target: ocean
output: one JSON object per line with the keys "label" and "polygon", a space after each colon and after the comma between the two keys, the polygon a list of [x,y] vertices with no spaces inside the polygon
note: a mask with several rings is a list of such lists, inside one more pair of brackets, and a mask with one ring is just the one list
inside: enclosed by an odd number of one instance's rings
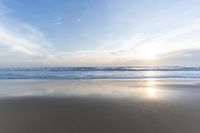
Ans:
{"label": "ocean", "polygon": [[27,68],[23,67],[13,68],[0,68],[0,79],[51,79],[60,80],[58,79],[73,80],[94,79],[127,79],[148,78],[200,78],[200,67],[190,67],[170,66],[167,66],[163,67],[43,67]]}

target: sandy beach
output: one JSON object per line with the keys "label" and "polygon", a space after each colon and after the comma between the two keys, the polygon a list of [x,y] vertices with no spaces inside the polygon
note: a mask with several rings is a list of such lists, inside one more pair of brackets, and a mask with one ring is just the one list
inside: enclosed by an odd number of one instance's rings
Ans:
{"label": "sandy beach", "polygon": [[3,133],[200,133],[200,83],[199,79],[140,79],[130,80],[125,80],[45,80],[0,80],[0,132]]}

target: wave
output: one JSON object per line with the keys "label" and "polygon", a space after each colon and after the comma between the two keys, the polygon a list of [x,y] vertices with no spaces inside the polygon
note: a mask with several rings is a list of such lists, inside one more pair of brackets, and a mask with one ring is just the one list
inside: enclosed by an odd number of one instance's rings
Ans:
{"label": "wave", "polygon": [[23,67],[13,68],[0,68],[0,71],[200,71],[200,66],[196,67],[189,67],[171,66],[166,66],[162,67],[32,67],[27,68]]}
{"label": "wave", "polygon": [[54,67],[22,68],[0,68],[0,79],[64,79],[68,80],[73,79],[125,79],[146,78],[200,78],[200,67],[184,67],[174,66],[172,67]]}

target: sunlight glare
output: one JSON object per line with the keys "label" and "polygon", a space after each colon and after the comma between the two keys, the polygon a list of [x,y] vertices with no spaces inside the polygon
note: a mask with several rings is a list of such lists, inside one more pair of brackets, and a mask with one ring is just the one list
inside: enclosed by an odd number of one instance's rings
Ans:
{"label": "sunlight glare", "polygon": [[148,51],[144,52],[140,55],[142,59],[149,60],[153,60],[157,58],[157,53],[156,55],[155,51]]}
{"label": "sunlight glare", "polygon": [[151,98],[156,98],[157,96],[157,89],[152,87],[148,87],[150,88],[146,88],[146,92],[148,97]]}

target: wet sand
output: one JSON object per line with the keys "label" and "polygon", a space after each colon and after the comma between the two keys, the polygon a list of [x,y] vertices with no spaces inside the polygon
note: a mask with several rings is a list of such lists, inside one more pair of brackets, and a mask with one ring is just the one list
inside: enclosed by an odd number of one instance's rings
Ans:
{"label": "wet sand", "polygon": [[72,81],[28,80],[0,80],[0,132],[3,133],[200,133],[200,79],[147,79],[141,80],[98,80]]}

